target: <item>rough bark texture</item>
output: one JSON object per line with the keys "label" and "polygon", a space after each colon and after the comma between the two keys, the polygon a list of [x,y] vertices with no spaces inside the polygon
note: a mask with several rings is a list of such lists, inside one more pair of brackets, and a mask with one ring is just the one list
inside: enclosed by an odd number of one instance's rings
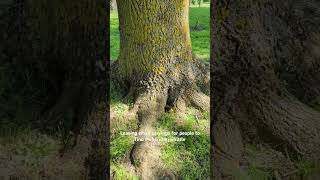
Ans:
{"label": "rough bark texture", "polygon": [[[106,51],[105,42],[106,38],[105,5],[105,1],[92,1],[84,0],[76,1],[22,0],[17,0],[2,12],[0,22],[2,27],[0,39],[3,44],[1,46],[1,57],[0,62],[6,64],[12,69],[14,78],[18,83],[22,90],[18,91],[19,95],[26,97],[25,101],[29,103],[30,109],[34,115],[30,120],[34,128],[41,128],[44,133],[51,130],[55,131],[58,126],[64,126],[65,121],[70,121],[71,127],[63,127],[68,131],[72,131],[74,135],[74,143],[77,143],[77,137],[83,130],[84,125],[92,120],[101,125],[105,124],[105,117],[102,119],[88,119],[89,114],[93,112],[107,114],[105,110],[107,106],[105,96],[107,78],[105,68]],[[90,150],[97,152],[105,151],[106,147],[106,125],[99,128],[92,129],[90,140],[93,144]],[[89,169],[94,167],[93,163],[106,165],[106,153],[97,153],[95,159],[88,157],[87,161],[90,162]],[[92,179],[106,175],[106,170],[100,168],[99,171],[93,170]],[[101,104],[103,104],[104,108],[98,108]],[[62,149],[62,153],[68,149]]]}
{"label": "rough bark texture", "polygon": [[163,1],[163,2],[155,0],[143,1],[134,0],[132,1],[119,0],[118,3],[120,30],[120,40],[121,48],[119,58],[119,62],[121,66],[121,70],[129,76],[140,74],[145,72],[159,74],[165,74],[178,66],[183,62],[192,60],[191,49],[191,42],[189,30],[188,13],[189,15],[188,1],[184,0]]}
{"label": "rough bark texture", "polygon": [[320,156],[320,113],[301,102],[307,102],[319,96],[320,81],[319,70],[319,54],[320,46],[312,40],[319,38],[319,3],[314,1],[302,1],[298,0],[282,1],[265,0],[253,1],[242,1],[212,1],[211,14],[212,24],[212,55],[213,67],[212,92],[213,96],[212,109],[212,161],[213,175],[215,179],[232,179],[233,173],[242,167],[243,144],[255,142],[269,142],[280,151],[289,150],[292,157],[301,156],[310,160],[318,161]]}
{"label": "rough bark texture", "polygon": [[[4,27],[2,33],[1,40],[3,41],[1,62],[9,65],[15,67],[14,75],[16,79],[21,86],[28,85],[23,93],[35,93],[31,97],[43,102],[35,114],[42,115],[44,117],[40,124],[45,126],[46,124],[53,125],[59,123],[65,113],[69,111],[75,114],[75,118],[81,120],[83,116],[75,111],[83,112],[82,109],[88,109],[85,104],[80,101],[90,101],[90,92],[103,80],[105,75],[103,58],[105,54],[105,40],[103,14],[103,1],[98,2],[78,1],[77,3],[71,2],[58,2],[30,0],[21,0],[16,2],[11,6],[7,8],[5,13],[2,17],[1,22]],[[37,90],[37,93],[31,92]],[[28,76],[27,80],[24,76]]]}
{"label": "rough bark texture", "polygon": [[[139,132],[153,132],[155,123],[161,113],[168,109],[175,108],[180,109],[189,104],[193,105],[203,110],[209,110],[209,97],[201,91],[208,92],[208,83],[209,69],[203,64],[192,59],[191,44],[188,17],[189,5],[187,0],[172,0],[168,1],[148,0],[117,0],[120,25],[120,53],[119,58],[114,67],[118,67],[120,75],[128,87],[130,95],[133,95],[135,103],[131,111],[137,114],[139,122]],[[158,143],[144,142],[136,142],[131,153],[131,160],[141,178],[147,180],[156,179],[160,176],[161,170],[160,148]],[[118,68],[113,68],[115,73]],[[205,79],[199,79],[205,77]]]}

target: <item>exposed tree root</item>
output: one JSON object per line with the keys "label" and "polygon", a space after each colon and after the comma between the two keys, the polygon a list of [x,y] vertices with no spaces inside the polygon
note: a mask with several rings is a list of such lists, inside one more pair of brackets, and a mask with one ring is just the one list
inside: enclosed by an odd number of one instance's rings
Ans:
{"label": "exposed tree root", "polygon": [[190,95],[189,93],[188,96],[190,100],[191,105],[201,110],[205,111],[209,111],[210,103],[210,97],[199,91],[195,90],[191,92],[190,91]]}
{"label": "exposed tree root", "polygon": [[[183,113],[188,105],[193,106],[201,110],[205,111],[209,110],[210,103],[209,96],[203,93],[201,89],[209,92],[208,87],[209,81],[202,80],[202,84],[201,88],[197,86],[201,80],[198,78],[208,76],[210,70],[200,63],[193,62],[195,63],[188,64],[182,71],[171,71],[164,75],[151,75],[134,82],[130,84],[130,88],[129,95],[134,97],[134,104],[131,110],[129,111],[131,115],[136,113],[139,123],[139,127],[138,132],[155,132],[155,124],[162,113],[171,109],[176,109],[178,113]],[[136,141],[130,155],[131,164],[135,167],[136,172],[142,180],[150,180],[157,179],[165,173],[167,178],[174,179],[174,175],[163,168],[161,157],[161,148],[159,142],[151,142],[147,140],[142,142]],[[135,137],[138,139],[151,138],[155,138],[154,136],[142,134]],[[117,65],[113,64],[113,72],[117,72],[116,69]],[[114,74],[113,73],[114,78],[119,78],[120,76]],[[196,67],[202,67],[201,70]]]}
{"label": "exposed tree root", "polygon": [[[302,157],[315,162],[319,161],[320,153],[320,113],[313,109],[302,103],[286,90],[281,82],[275,75],[272,69],[267,69],[266,61],[260,62],[258,58],[248,60],[252,64],[254,68],[246,67],[245,62],[235,61],[226,61],[224,65],[228,67],[226,73],[217,62],[214,73],[215,83],[214,88],[214,101],[212,122],[211,127],[212,147],[213,177],[218,180],[224,180],[233,179],[236,171],[240,171],[243,161],[243,156],[244,144],[262,142],[271,144],[274,149],[284,153],[289,152],[290,158]],[[286,175],[282,172],[277,172],[277,176],[282,177]]]}
{"label": "exposed tree root", "polygon": [[[302,103],[300,103],[317,95],[320,77],[318,73],[319,56],[315,52],[320,46],[310,40],[310,35],[314,34],[315,29],[314,22],[318,22],[315,15],[307,14],[304,8],[311,5],[306,1],[290,0],[291,6],[282,1],[266,1],[244,2],[228,1],[212,1],[212,41],[214,45],[212,58],[214,62],[213,71],[213,103],[211,128],[213,173],[216,179],[233,179],[233,171],[241,169],[244,145],[249,142],[253,144],[267,142],[274,149],[284,153],[288,152],[290,158],[302,157],[311,161],[319,161],[320,153],[320,113]],[[287,175],[282,172],[277,172],[275,176],[282,178]],[[311,23],[299,21],[304,18],[309,19]],[[297,84],[297,79],[301,79],[301,86]],[[291,12],[301,11],[299,15]],[[303,29],[302,33],[299,29]]]}
{"label": "exposed tree root", "polygon": [[320,118],[320,113],[301,103],[295,98],[289,94],[285,94],[280,97],[276,97],[268,102],[262,102],[257,105],[255,110],[256,117],[259,122],[261,119],[261,124],[257,127],[264,129],[265,135],[269,134],[270,136],[275,138],[274,141],[282,145],[283,148],[286,148],[308,159],[312,159],[318,161],[320,157],[320,124],[319,126]]}
{"label": "exposed tree root", "polygon": [[232,176],[235,170],[239,169],[241,158],[243,147],[243,142],[239,125],[232,118],[227,115],[223,115],[224,118],[217,122],[212,128],[211,132],[213,132],[214,137],[212,137],[214,140],[211,154],[213,166],[212,174],[213,172],[213,179],[218,180],[222,179],[223,180],[233,179]]}
{"label": "exposed tree root", "polygon": [[[135,142],[134,146],[130,155],[131,162],[136,168],[137,173],[141,176],[142,179],[156,179],[158,170],[161,166],[160,153],[161,155],[160,147],[158,142],[151,142],[144,140],[141,142]],[[141,95],[137,100],[135,106],[138,106],[138,110],[137,112],[139,123],[139,133],[146,132],[155,132],[154,125],[160,114],[164,109],[166,101],[166,94],[158,93],[160,94],[154,93],[147,93]],[[152,138],[152,136],[144,135],[139,135],[135,138],[141,139],[142,138]]]}
{"label": "exposed tree root", "polygon": [[[294,98],[289,96],[272,98],[261,101],[257,100],[255,104],[251,104],[246,107],[244,111],[239,111],[227,112],[218,115],[219,119],[214,125],[212,130],[213,142],[212,160],[214,164],[214,175],[216,179],[232,179],[235,171],[241,167],[244,143],[257,140],[271,144],[278,150],[284,153],[288,151],[292,158],[303,156],[306,159],[317,162],[320,156],[320,128],[319,124],[320,118],[320,113],[302,104]],[[246,104],[243,100],[242,103]]]}

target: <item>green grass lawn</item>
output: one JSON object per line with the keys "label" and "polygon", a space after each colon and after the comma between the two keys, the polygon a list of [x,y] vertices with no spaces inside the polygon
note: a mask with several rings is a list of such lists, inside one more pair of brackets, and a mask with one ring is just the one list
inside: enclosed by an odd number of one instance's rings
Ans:
{"label": "green grass lawn", "polygon": [[120,42],[120,37],[119,28],[118,15],[116,11],[111,11],[110,18],[110,52],[111,60],[116,60],[119,54]]}
{"label": "green grass lawn", "polygon": [[[191,29],[191,35],[192,46],[193,52],[195,56],[206,61],[209,61],[210,55],[210,7],[191,7],[190,10],[190,14],[189,21]],[[200,28],[204,28],[200,31],[196,31],[192,30],[193,26],[194,27],[198,25]]]}
{"label": "green grass lawn", "polygon": [[[200,8],[196,6],[190,6],[190,16],[189,21],[190,25],[191,35],[193,54],[198,58],[209,62],[210,54],[210,8],[208,4],[203,4]],[[119,43],[120,36],[118,28],[119,25],[118,20],[118,15],[116,11],[112,11],[110,15],[110,42],[111,50],[110,48],[111,56],[111,60],[116,60],[119,54],[120,41]],[[198,30],[192,30],[196,28]]]}

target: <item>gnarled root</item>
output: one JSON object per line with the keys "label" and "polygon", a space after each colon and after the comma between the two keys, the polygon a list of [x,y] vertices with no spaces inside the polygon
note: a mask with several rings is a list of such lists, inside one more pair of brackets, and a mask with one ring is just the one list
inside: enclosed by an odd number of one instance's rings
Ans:
{"label": "gnarled root", "polygon": [[[246,98],[246,100],[240,101],[242,105],[236,103],[230,108],[226,108],[220,111],[215,117],[216,122],[213,123],[212,132],[212,153],[213,171],[215,179],[231,179],[235,171],[240,171],[243,158],[243,154],[244,144],[256,140],[270,144],[278,150],[284,153],[289,152],[293,159],[300,156],[315,162],[319,161],[320,153],[320,113],[299,102],[298,100],[288,93],[285,93],[281,96],[274,95],[273,98],[261,98],[252,99]],[[285,176],[280,172],[279,177]],[[241,107],[236,110],[237,107]]]}
{"label": "gnarled root", "polygon": [[141,133],[150,133],[155,131],[153,124],[154,124],[160,114],[164,109],[166,101],[166,94],[160,93],[147,93],[140,96],[136,102],[135,106],[138,106],[138,110],[137,115],[138,113],[139,127],[139,133],[142,134],[135,137],[143,141],[136,141],[130,155],[131,162],[136,168],[137,173],[139,174],[142,179],[156,179],[158,170],[161,166],[161,158],[160,160],[161,151],[160,146],[158,142],[151,142],[145,138],[152,138],[152,136],[143,134]]}
{"label": "gnarled root", "polygon": [[[155,132],[155,124],[162,112],[174,109],[179,113],[183,113],[188,105],[191,105],[201,110],[205,111],[209,110],[210,103],[209,96],[204,93],[209,93],[209,69],[199,63],[186,63],[183,68],[178,70],[174,69],[166,74],[162,75],[150,75],[139,80],[140,81],[135,80],[136,84],[130,84],[130,95],[134,97],[135,101],[134,105],[129,114],[136,114],[139,122],[138,136],[130,154],[131,163],[135,168],[136,172],[142,180],[150,180],[157,179],[164,174],[168,178],[175,179],[173,173],[167,172],[163,167],[161,160],[161,147],[159,142],[152,142],[153,136],[144,134],[147,133]],[[113,67],[117,67],[115,64]],[[150,138],[147,140],[144,138]]]}

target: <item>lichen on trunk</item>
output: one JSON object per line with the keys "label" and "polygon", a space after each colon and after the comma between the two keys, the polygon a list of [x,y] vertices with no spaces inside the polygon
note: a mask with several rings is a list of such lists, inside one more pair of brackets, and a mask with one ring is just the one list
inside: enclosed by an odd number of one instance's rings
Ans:
{"label": "lichen on trunk", "polygon": [[120,27],[120,43],[121,45],[119,59],[118,59],[121,66],[121,71],[128,77],[139,74],[147,73],[164,74],[172,68],[178,68],[183,61],[192,61],[191,46],[191,42],[189,30],[188,14],[189,8],[186,0],[157,1],[158,0],[134,0],[130,1],[122,0],[118,0],[118,7]]}
{"label": "lichen on trunk", "polygon": [[[119,16],[120,32],[120,54],[118,60],[112,65],[112,77],[123,82],[128,88],[128,93],[127,97],[133,97],[135,102],[129,114],[136,114],[139,121],[139,132],[151,132],[155,131],[154,125],[161,113],[166,110],[175,109],[182,111],[186,105],[191,105],[203,110],[209,110],[209,95],[202,92],[209,92],[209,68],[198,60],[194,60],[192,54],[191,41],[189,29],[189,5],[188,0],[170,0],[166,1],[150,0],[118,0],[117,2]],[[161,149],[159,143],[147,142],[136,142],[130,154],[131,164],[134,166],[137,173],[142,179],[157,179],[164,170],[161,161],[160,155]],[[143,138],[146,136],[140,136],[137,138]]]}

